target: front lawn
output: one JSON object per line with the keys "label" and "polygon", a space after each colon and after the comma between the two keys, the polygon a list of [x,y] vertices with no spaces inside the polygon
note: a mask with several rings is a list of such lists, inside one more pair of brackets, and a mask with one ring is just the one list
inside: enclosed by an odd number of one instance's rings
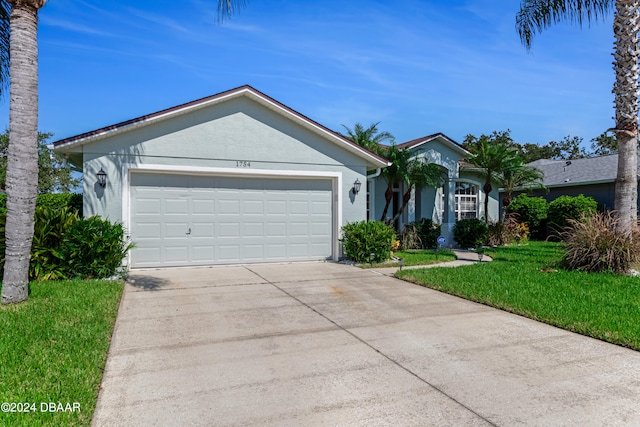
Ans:
{"label": "front lawn", "polygon": [[123,286],[122,282],[73,280],[57,282],[31,282],[31,294],[27,302],[16,305],[2,306],[0,311],[0,402],[3,406],[0,412],[0,425],[23,426],[63,425],[68,426],[89,426],[93,414]]}
{"label": "front lawn", "polygon": [[[436,250],[401,250],[393,252],[394,257],[404,259],[404,266],[426,265],[457,260],[455,254],[449,250],[439,250],[436,258]],[[399,267],[400,263],[396,260],[392,260],[382,263],[364,264],[360,265],[365,268],[376,267]]]}
{"label": "front lawn", "polygon": [[485,252],[493,258],[492,262],[454,268],[436,268],[399,271],[397,277],[435,289],[498,308],[582,334],[634,349],[640,350],[640,277],[619,276],[607,273],[588,273],[565,271],[556,266],[562,255],[562,248],[559,243],[531,242],[524,246],[503,247]]}

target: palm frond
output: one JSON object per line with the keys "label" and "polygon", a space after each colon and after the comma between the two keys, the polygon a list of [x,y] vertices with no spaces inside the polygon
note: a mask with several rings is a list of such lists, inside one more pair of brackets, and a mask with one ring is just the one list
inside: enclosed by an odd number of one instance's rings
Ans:
{"label": "palm frond", "polygon": [[218,23],[222,23],[226,19],[230,19],[233,15],[238,13],[243,8],[248,4],[248,0],[218,0],[217,15]]}
{"label": "palm frond", "polygon": [[530,50],[533,37],[553,24],[556,24],[563,21],[568,21],[581,26],[585,23],[595,22],[605,18],[611,12],[615,5],[615,0],[522,0],[519,11],[516,16],[516,29],[524,46]]}

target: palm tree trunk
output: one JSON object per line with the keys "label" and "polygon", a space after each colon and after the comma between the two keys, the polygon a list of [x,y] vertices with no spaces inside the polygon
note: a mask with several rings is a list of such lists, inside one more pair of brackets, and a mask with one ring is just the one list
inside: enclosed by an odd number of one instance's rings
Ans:
{"label": "palm tree trunk", "polygon": [[394,224],[396,220],[400,217],[408,204],[411,198],[411,192],[413,187],[410,186],[408,190],[404,193],[401,206],[391,220],[391,223]]}
{"label": "palm tree trunk", "polygon": [[380,220],[381,222],[385,222],[387,213],[392,201],[393,197],[393,189],[392,185],[388,185],[387,189],[385,192],[385,206],[382,213]]}
{"label": "palm tree trunk", "polygon": [[6,190],[7,196],[6,245],[4,272],[2,288],[2,304],[22,302],[28,298],[28,276],[31,246],[34,230],[34,214],[37,189],[38,159],[37,155],[38,133],[38,48],[37,43],[38,9],[44,4],[44,0],[10,1],[12,6],[10,22],[10,115],[9,119],[10,139],[7,155]]}
{"label": "palm tree trunk", "polygon": [[489,200],[490,192],[492,191],[492,187],[490,181],[486,181],[483,187],[484,197],[484,211],[485,223],[489,224],[489,217],[488,212]]}
{"label": "palm tree trunk", "polygon": [[619,216],[618,229],[622,233],[630,235],[632,227],[637,223],[637,152],[638,130],[638,82],[640,75],[638,68],[639,52],[638,27],[640,23],[640,0],[616,0],[616,13],[614,17],[614,34],[615,38],[614,67],[616,75],[613,91],[615,95],[616,125],[616,134],[618,141],[618,164],[615,193],[615,207]]}

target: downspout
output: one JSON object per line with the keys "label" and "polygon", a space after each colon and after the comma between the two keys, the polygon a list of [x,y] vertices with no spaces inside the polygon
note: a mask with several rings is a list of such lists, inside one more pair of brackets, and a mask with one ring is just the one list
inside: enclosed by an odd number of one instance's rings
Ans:
{"label": "downspout", "polygon": [[367,175],[367,180],[374,179],[381,175],[382,169],[383,168],[377,168],[375,173],[371,175]]}

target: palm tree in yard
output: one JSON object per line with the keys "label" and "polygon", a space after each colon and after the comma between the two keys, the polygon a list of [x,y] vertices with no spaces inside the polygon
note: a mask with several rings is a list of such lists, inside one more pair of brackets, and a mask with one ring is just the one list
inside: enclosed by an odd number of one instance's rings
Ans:
{"label": "palm tree in yard", "polygon": [[34,230],[34,215],[37,190],[38,158],[38,49],[37,41],[38,13],[47,0],[7,0],[10,10],[10,22],[9,66],[10,88],[9,122],[10,140],[7,153],[6,190],[7,201],[5,262],[2,289],[2,304],[23,302],[28,296],[28,276],[31,246]]}
{"label": "palm tree in yard", "polygon": [[410,160],[407,166],[406,182],[406,190],[403,195],[402,204],[394,216],[391,220],[392,225],[398,219],[403,212],[411,198],[411,194],[414,188],[429,186],[437,188],[443,185],[445,181],[443,170],[437,165],[433,163],[427,163],[423,158],[415,158]]}
{"label": "palm tree in yard", "polygon": [[615,205],[619,219],[617,231],[629,235],[637,220],[637,151],[638,129],[638,89],[640,74],[638,67],[639,51],[640,0],[523,0],[516,19],[516,26],[523,44],[529,49],[534,35],[553,24],[565,20],[579,23],[596,21],[614,9],[613,31],[614,35],[614,61],[615,81],[613,86],[615,113],[615,128],[610,130],[615,133],[618,144],[618,163],[615,190]]}
{"label": "palm tree in yard", "polygon": [[516,188],[528,189],[535,188],[543,188],[542,180],[544,176],[539,169],[525,165],[520,157],[516,157],[503,169],[499,175],[499,181],[504,191],[505,195],[503,199],[503,217],[512,199],[512,194]]}
{"label": "palm tree in yard", "polygon": [[492,183],[499,179],[499,175],[512,166],[518,157],[515,149],[499,139],[495,132],[493,136],[489,136],[483,135],[479,138],[475,139],[470,149],[472,155],[467,159],[470,163],[479,168],[484,178],[483,190],[484,194],[484,204],[485,220],[487,223],[491,220],[488,216],[488,208],[490,193],[493,189]]}
{"label": "palm tree in yard", "polygon": [[[38,21],[38,12],[45,4],[47,0],[0,0],[0,75],[7,69],[3,59],[9,59],[10,98],[9,128],[10,138],[7,156],[6,188],[7,200],[5,265],[2,286],[2,304],[16,303],[26,300],[28,296],[28,275],[31,247],[34,230],[34,217],[37,186],[38,162],[38,49],[37,39]],[[247,2],[242,0],[218,0],[218,14],[221,21],[230,16]],[[9,34],[8,52],[3,42]]]}

